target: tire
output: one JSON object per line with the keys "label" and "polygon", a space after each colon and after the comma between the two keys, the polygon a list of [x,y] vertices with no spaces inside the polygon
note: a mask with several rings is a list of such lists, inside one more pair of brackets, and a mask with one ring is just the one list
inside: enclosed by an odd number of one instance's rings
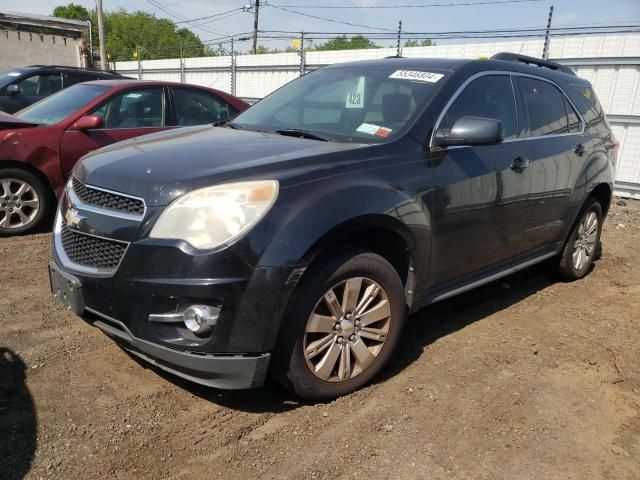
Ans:
{"label": "tire", "polygon": [[0,237],[25,234],[36,230],[47,216],[50,210],[52,202],[52,197],[49,190],[37,176],[30,172],[22,169],[9,168],[0,170]]}
{"label": "tire", "polygon": [[[353,249],[322,263],[317,263],[309,268],[293,295],[281,324],[279,337],[272,360],[272,373],[284,385],[300,397],[309,401],[328,400],[353,392],[369,382],[386,364],[398,341],[406,316],[404,288],[397,271],[382,257],[376,254]],[[365,300],[372,292],[376,293],[368,305]],[[333,311],[325,297],[333,299]]]}
{"label": "tire", "polygon": [[[568,282],[574,281],[584,277],[591,269],[594,261],[600,256],[601,252],[600,236],[601,236],[603,214],[601,206],[597,199],[590,197],[585,204],[570,234],[563,250],[559,258],[556,274],[561,280]],[[597,221],[594,225],[593,220]],[[592,228],[593,232],[589,233]]]}

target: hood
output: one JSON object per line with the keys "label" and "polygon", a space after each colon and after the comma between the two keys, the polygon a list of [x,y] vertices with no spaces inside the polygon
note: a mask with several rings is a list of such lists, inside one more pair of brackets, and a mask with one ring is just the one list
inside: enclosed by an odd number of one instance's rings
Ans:
{"label": "hood", "polygon": [[12,115],[5,112],[0,111],[0,130],[12,129],[17,128],[21,128],[34,127],[40,125],[40,124],[24,120]]}
{"label": "hood", "polygon": [[167,205],[175,198],[188,191],[222,182],[253,178],[272,179],[281,179],[299,169],[306,168],[314,162],[321,166],[329,155],[350,150],[361,149],[367,145],[359,144],[326,142],[252,131],[208,126],[184,128],[148,135],[112,145],[85,156],[75,169],[74,174],[78,179],[88,184],[141,197],[151,206]]}

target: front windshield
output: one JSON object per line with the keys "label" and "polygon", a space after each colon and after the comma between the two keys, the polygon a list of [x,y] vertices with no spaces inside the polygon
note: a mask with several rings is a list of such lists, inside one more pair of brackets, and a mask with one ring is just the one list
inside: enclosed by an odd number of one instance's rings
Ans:
{"label": "front windshield", "polygon": [[12,82],[18,78],[22,73],[18,71],[9,71],[1,73],[0,74],[0,87],[2,87]]}
{"label": "front windshield", "polygon": [[87,85],[79,84],[70,87],[48,97],[26,108],[14,115],[20,118],[35,123],[47,125],[51,125],[64,119],[108,90],[110,87],[98,85]]}
{"label": "front windshield", "polygon": [[319,70],[306,75],[290,83],[268,96],[234,119],[232,126],[246,129],[275,132],[283,130],[302,130],[331,140],[347,142],[378,143],[395,136],[421,113],[434,96],[445,76],[443,72],[404,70],[390,65],[334,67]]}

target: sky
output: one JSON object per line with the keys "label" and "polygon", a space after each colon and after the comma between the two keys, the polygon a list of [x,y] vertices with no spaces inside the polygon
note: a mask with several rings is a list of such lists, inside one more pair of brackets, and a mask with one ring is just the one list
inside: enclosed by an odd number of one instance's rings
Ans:
{"label": "sky", "polygon": [[[491,4],[468,6],[426,6],[434,3],[441,4],[472,3],[502,0],[277,0],[260,0],[260,29],[315,32],[355,32],[396,30],[401,19],[404,31],[429,32],[526,28],[542,28],[546,25],[550,6],[554,5],[553,26],[571,26],[625,24],[640,24],[640,0],[520,0],[516,3]],[[195,19],[239,9],[254,0],[103,0],[103,9],[108,10],[123,8],[130,11],[141,10],[175,21]],[[179,25],[190,27],[204,42],[225,35],[247,32],[253,30],[253,14],[237,10],[225,15],[195,22],[198,28],[186,23]],[[56,5],[70,3],[66,0],[0,0],[0,10],[49,15]],[[302,13],[360,25],[351,26],[301,15],[282,10],[278,5]],[[274,48],[284,48],[292,41],[264,39],[258,43]],[[95,0],[72,0],[89,8],[94,8]],[[355,6],[368,8],[332,9],[328,6]],[[392,44],[394,40],[381,40],[376,43],[386,46]],[[401,8],[400,5],[421,5],[425,8]],[[390,6],[394,8],[369,8]]]}

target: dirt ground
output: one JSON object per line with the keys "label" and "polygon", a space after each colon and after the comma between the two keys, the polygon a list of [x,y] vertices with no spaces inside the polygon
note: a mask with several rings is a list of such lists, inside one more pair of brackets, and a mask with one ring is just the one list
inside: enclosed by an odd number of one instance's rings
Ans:
{"label": "dirt ground", "polygon": [[304,405],[273,382],[258,391],[221,392],[193,385],[137,362],[100,332],[58,306],[49,294],[46,265],[50,255],[49,234],[0,240],[0,479],[94,479],[98,478],[187,479],[221,478],[368,479],[411,478],[438,479],[640,479],[640,202],[628,201],[626,206],[614,206],[603,233],[603,257],[584,280],[569,284],[552,282],[539,267],[428,308],[411,318],[395,361],[372,386],[328,404]]}

